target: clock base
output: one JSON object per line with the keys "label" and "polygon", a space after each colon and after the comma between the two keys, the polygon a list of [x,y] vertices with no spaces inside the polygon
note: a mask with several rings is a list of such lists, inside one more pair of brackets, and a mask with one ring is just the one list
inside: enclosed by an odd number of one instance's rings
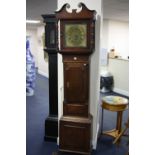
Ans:
{"label": "clock base", "polygon": [[56,142],[57,141],[58,133],[58,117],[56,116],[49,116],[45,121],[45,133],[44,140],[47,141],[51,141]]}
{"label": "clock base", "polygon": [[62,152],[68,152],[72,153],[83,154],[87,155],[91,154],[92,147],[91,146],[91,136],[92,120],[92,116],[86,117],[77,117],[67,116],[63,116],[60,120],[60,143],[59,150]]}

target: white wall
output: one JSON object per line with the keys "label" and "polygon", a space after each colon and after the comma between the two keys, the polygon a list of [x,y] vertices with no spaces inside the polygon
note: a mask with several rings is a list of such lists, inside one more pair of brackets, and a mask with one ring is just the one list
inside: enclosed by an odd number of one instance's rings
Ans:
{"label": "white wall", "polygon": [[102,26],[103,30],[103,31],[102,35],[103,33],[102,37],[101,46],[106,49],[110,48],[108,46],[108,42],[109,36],[108,38],[109,32],[109,20],[103,20],[103,28]]}
{"label": "white wall", "polygon": [[26,36],[29,36],[30,44],[30,48],[31,52],[34,57],[35,63],[37,68],[38,66],[38,61],[37,56],[38,52],[37,47],[37,28],[27,28],[26,31]]}
{"label": "white wall", "polygon": [[129,96],[129,62],[128,60],[116,59],[109,59],[108,68],[107,68],[109,72],[111,72],[114,78],[114,91],[120,93],[124,95]]}
{"label": "white wall", "polygon": [[118,21],[110,20],[104,20],[103,25],[103,32],[102,47],[108,49],[109,52],[111,50],[109,49],[115,48],[116,52],[119,53],[122,58],[127,58],[128,55],[129,57],[129,23],[127,22]]}
{"label": "white wall", "polygon": [[44,53],[42,40],[42,36],[44,32],[44,26],[27,26],[26,31],[26,35],[29,36],[30,36],[30,47],[31,51],[34,56],[36,64],[36,67],[38,67],[38,72],[44,76],[48,77],[48,63],[49,62],[45,61],[44,57]]}
{"label": "white wall", "polygon": [[[108,50],[109,53],[110,49],[114,47],[117,53],[119,53],[122,57],[123,59],[127,59],[127,56],[129,56],[129,45],[128,47],[129,41],[129,23],[127,22],[116,21],[110,20],[104,20],[103,25],[103,30],[102,47]],[[114,91],[125,95],[129,95],[129,62],[128,60],[114,59],[109,59],[108,62],[109,63],[105,66],[101,66],[101,72],[104,72],[102,71],[107,70],[113,75],[114,79]]]}
{"label": "white wall", "polygon": [[48,77],[48,63],[44,58],[43,42],[41,41],[43,41],[42,38],[44,31],[44,26],[40,26],[37,28],[37,32],[38,44],[38,72],[43,75],[47,77]]}
{"label": "white wall", "polygon": [[[91,56],[90,71],[90,112],[93,116],[93,140],[92,142],[94,150],[96,147],[97,141],[97,137],[99,126],[99,117],[98,113],[99,97],[99,84],[100,86],[99,80],[100,82],[99,69],[100,65],[99,63],[100,53],[100,49],[101,33],[101,23],[102,25],[101,19],[103,19],[102,15],[102,0],[95,1],[93,0],[62,0],[58,0],[58,11],[65,3],[69,3],[71,6],[71,8],[77,8],[77,4],[80,2],[83,2],[89,9],[98,11],[97,12],[96,31],[95,40],[96,40],[95,44],[96,48],[94,52]],[[58,84],[58,88],[59,100],[58,98],[59,105],[58,110],[59,108],[59,120],[62,115],[62,110],[63,92],[63,78],[62,80],[63,75],[62,58],[59,54],[58,59],[58,73],[59,79]]]}
{"label": "white wall", "polygon": [[129,57],[129,23],[127,22],[114,21],[110,20],[109,22],[109,26],[108,30],[109,28],[108,39],[108,51],[112,48],[114,47],[117,53],[119,53],[120,56],[122,56],[122,58],[127,58],[128,55]]}

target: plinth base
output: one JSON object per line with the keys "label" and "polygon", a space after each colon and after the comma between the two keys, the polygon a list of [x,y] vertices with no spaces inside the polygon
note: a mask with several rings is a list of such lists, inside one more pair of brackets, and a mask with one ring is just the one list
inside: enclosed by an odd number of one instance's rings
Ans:
{"label": "plinth base", "polygon": [[91,144],[91,130],[92,122],[92,118],[90,115],[88,118],[80,117],[63,116],[60,120],[60,140],[59,151],[63,152],[67,152],[68,153],[64,155],[69,155],[69,153],[73,153],[89,155],[91,154],[92,147]]}
{"label": "plinth base", "polygon": [[51,141],[56,142],[57,141],[58,133],[58,117],[56,116],[52,116],[50,117],[49,115],[45,121],[45,133],[44,140],[47,141]]}

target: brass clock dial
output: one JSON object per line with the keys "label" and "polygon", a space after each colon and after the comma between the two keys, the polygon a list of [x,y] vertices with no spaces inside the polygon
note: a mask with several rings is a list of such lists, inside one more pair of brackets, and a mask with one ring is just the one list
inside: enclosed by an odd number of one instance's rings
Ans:
{"label": "brass clock dial", "polygon": [[64,36],[65,42],[65,47],[86,47],[87,45],[87,25],[85,24],[66,24],[65,27],[65,38]]}

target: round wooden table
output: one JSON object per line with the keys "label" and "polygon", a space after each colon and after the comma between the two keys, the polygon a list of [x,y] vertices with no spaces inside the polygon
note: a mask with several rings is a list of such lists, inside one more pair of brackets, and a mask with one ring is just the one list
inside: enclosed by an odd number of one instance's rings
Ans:
{"label": "round wooden table", "polygon": [[[112,137],[117,138],[120,133],[122,129],[122,119],[123,111],[127,109],[128,107],[128,99],[124,98],[125,97],[116,96],[110,95],[112,96],[106,96],[102,98],[102,119],[103,117],[103,109],[109,110],[112,111],[117,112],[117,117],[116,128],[112,130],[110,130],[103,132],[103,125],[102,123],[101,125],[101,129],[102,133],[101,134],[112,136]],[[103,123],[103,119],[102,122]]]}

